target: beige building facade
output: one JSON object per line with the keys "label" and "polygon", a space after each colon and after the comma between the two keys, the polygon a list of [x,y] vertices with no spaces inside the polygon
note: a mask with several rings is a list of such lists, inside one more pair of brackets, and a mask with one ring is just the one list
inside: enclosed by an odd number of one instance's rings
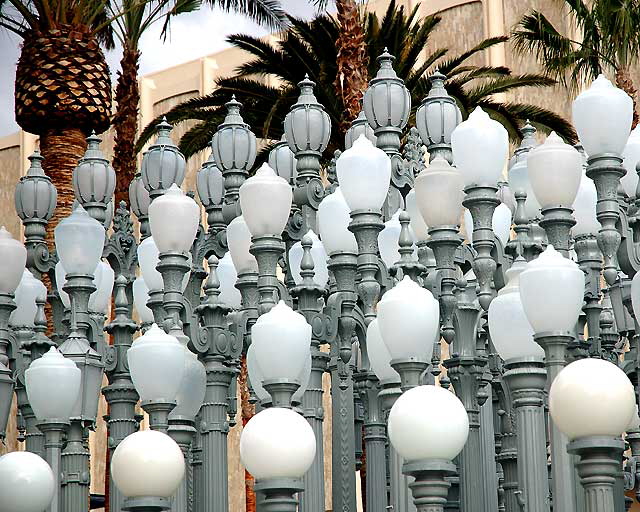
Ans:
{"label": "beige building facade", "polygon": [[[508,34],[523,13],[532,8],[542,9],[558,28],[568,26],[568,20],[558,7],[559,2],[551,0],[398,0],[397,4],[411,10],[417,6],[421,17],[437,12],[444,18],[424,54],[436,48],[447,47],[453,55],[473,46],[486,37]],[[235,68],[247,58],[244,52],[234,47],[167,69],[139,77],[141,96],[139,125],[143,127],[156,117],[184,100],[212,92],[215,78],[232,74]],[[16,236],[21,236],[21,226],[13,206],[13,193],[15,184],[28,168],[28,156],[37,148],[37,137],[24,132],[19,132],[0,139],[0,225],[4,225]],[[241,426],[236,426],[230,433],[229,459],[231,512],[244,511],[244,473],[238,459],[238,445]],[[570,99],[561,88],[554,91],[546,88],[543,94],[535,90],[509,94],[505,99],[513,101],[525,101],[549,108],[565,116],[569,115]],[[515,55],[507,43],[493,48],[475,64],[505,65],[520,73],[538,70],[533,57],[522,58]],[[97,431],[92,436],[92,491],[100,493],[104,492],[106,439],[105,423],[100,419]],[[331,490],[330,457],[330,401],[328,391],[325,396],[326,407],[325,452],[327,491]],[[188,160],[184,190],[195,190],[195,178],[197,170],[208,155],[200,154]],[[21,449],[15,441],[15,421],[10,425],[6,448],[0,445],[0,451]],[[113,131],[109,130],[103,136],[103,150],[109,159],[113,154]],[[389,0],[370,0],[367,7],[382,14],[389,4]],[[173,136],[176,141],[190,126],[182,125],[174,129]],[[99,417],[106,413],[106,405],[103,400]],[[328,492],[326,508],[331,511],[330,491]]]}

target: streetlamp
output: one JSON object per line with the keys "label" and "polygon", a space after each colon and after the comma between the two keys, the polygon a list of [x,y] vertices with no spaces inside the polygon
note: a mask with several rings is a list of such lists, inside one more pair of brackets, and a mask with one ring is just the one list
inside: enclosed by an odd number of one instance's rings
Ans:
{"label": "streetlamp", "polygon": [[168,436],[164,433],[152,430],[148,430],[133,433],[120,442],[113,454],[111,461],[111,474],[119,490],[126,498],[124,503],[123,510],[133,512],[163,512],[171,509],[170,499],[184,478],[185,464],[183,455],[178,445]]}
{"label": "streetlamp", "polygon": [[180,186],[184,179],[186,162],[184,157],[173,142],[169,135],[173,127],[164,118],[156,127],[157,137],[155,143],[149,147],[143,157],[141,169],[141,177],[145,187],[149,194],[151,201],[160,196],[174,184]]}
{"label": "streetlamp", "polygon": [[0,457],[0,493],[2,497],[2,509],[13,512],[42,512],[50,505],[54,495],[56,485],[53,473],[48,464],[39,456],[27,451],[14,451]]}
{"label": "streetlamp", "polygon": [[614,483],[619,473],[624,445],[621,435],[626,429],[635,413],[636,401],[633,386],[623,371],[608,361],[588,358],[576,361],[567,366],[552,383],[549,394],[549,409],[554,422],[570,441],[567,447],[568,451],[581,457],[577,469],[585,494],[585,511],[590,512],[602,512],[615,510]]}
{"label": "streetlamp", "polygon": [[[467,413],[463,405],[456,396],[440,387],[428,385],[413,388],[403,393],[396,401],[389,414],[388,427],[390,440],[394,448],[406,460],[402,470],[406,475],[414,477],[416,482],[409,484],[412,491],[418,512],[443,512],[450,484],[446,477],[455,474],[456,468],[452,461],[462,449],[467,439],[469,428]],[[447,421],[440,421],[431,411],[438,411]]]}
{"label": "streetlamp", "polygon": [[[312,240],[312,246],[310,251],[314,266],[313,282],[324,290],[328,281],[327,254],[323,243],[317,236],[314,231],[310,230],[305,234]],[[292,276],[296,285],[300,285],[303,280],[301,273],[301,265],[303,258],[303,251],[302,242],[294,243],[288,253]]]}
{"label": "streetlamp", "polygon": [[637,195],[638,175],[637,168],[637,164],[640,160],[640,130],[637,126],[631,132],[629,136],[625,147],[622,153],[623,160],[623,164],[626,170],[625,176],[621,178],[620,182],[628,198],[632,201],[636,199]]}
{"label": "streetlamp", "polygon": [[38,421],[38,427],[45,436],[45,442],[46,460],[51,468],[54,476],[54,491],[49,512],[60,512],[59,487],[59,480],[61,472],[61,450],[63,443],[63,437],[69,425],[69,420],[71,416],[79,394],[81,382],[81,372],[71,360],[62,356],[55,347],[51,347],[49,351],[41,357],[32,362],[25,372],[25,385],[30,404]]}
{"label": "streetlamp", "polygon": [[302,478],[312,464],[316,450],[316,443],[312,428],[306,420],[292,410],[278,407],[272,407],[257,414],[246,424],[242,432],[240,442],[240,454],[241,460],[246,469],[256,479],[255,490],[264,493],[265,499],[261,506],[265,512],[296,512],[298,503],[295,494],[303,491]]}

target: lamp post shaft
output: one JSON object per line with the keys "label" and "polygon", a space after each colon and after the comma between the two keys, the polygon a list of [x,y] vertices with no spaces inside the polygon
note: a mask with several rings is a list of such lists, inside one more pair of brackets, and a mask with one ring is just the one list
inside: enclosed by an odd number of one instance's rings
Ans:
{"label": "lamp post shaft", "polygon": [[283,478],[279,479],[256,481],[255,488],[256,492],[261,494],[262,498],[259,508],[261,512],[297,512],[298,508],[298,501],[296,495],[304,489],[301,481],[296,479],[287,479]]}
{"label": "lamp post shaft", "polygon": [[61,507],[64,512],[87,512],[89,500],[90,478],[89,464],[90,454],[85,445],[84,434],[84,427],[81,420],[72,418],[65,447],[61,456],[62,481],[61,486]]}
{"label": "lamp post shaft", "polygon": [[378,396],[379,388],[376,382],[367,382],[365,406],[365,418],[363,434],[366,452],[366,493],[367,505],[370,510],[384,510],[387,505],[386,454],[386,427]]}
{"label": "lamp post shaft", "polygon": [[417,511],[418,512],[444,512],[447,501],[448,492],[451,484],[447,477],[455,474],[455,465],[449,461],[441,460],[427,460],[407,463],[403,467],[404,473],[414,477],[415,481],[410,485]]}
{"label": "lamp post shaft", "polygon": [[61,421],[47,421],[39,424],[40,430],[44,433],[45,441],[45,459],[51,468],[54,476],[54,493],[51,503],[46,512],[62,512],[60,500],[60,482],[59,480],[61,472],[61,450],[63,443],[63,436],[65,431],[69,424]]}
{"label": "lamp post shaft", "polygon": [[170,424],[168,434],[179,446],[183,454],[185,461],[185,474],[178,488],[174,494],[172,502],[172,512],[189,512],[193,509],[190,505],[192,499],[193,483],[193,474],[190,453],[190,449],[195,432],[195,428],[188,424],[182,422],[170,420]]}
{"label": "lamp post shaft", "polygon": [[278,281],[276,272],[278,261],[284,250],[284,245],[280,236],[271,236],[267,235],[254,238],[251,246],[250,251],[256,258],[259,270],[257,284],[260,297],[259,302],[259,313],[262,314],[266,313],[277,303]]}
{"label": "lamp post shaft", "polygon": [[565,257],[569,258],[569,252],[571,236],[571,229],[576,223],[572,215],[572,209],[567,207],[551,207],[542,209],[543,218],[538,224],[544,229],[550,244]]}

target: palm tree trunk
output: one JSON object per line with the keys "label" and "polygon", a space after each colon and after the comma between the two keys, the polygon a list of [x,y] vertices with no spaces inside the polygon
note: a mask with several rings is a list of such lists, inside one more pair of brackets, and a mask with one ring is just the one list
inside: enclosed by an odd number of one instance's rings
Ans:
{"label": "palm tree trunk", "polygon": [[615,76],[616,86],[625,91],[631,98],[633,102],[633,117],[632,128],[635,128],[640,120],[637,108],[637,90],[634,84],[628,67],[622,66],[617,69]]}
{"label": "palm tree trunk", "polygon": [[337,18],[340,25],[340,31],[337,43],[337,73],[334,85],[338,96],[342,98],[344,109],[344,113],[339,126],[340,133],[344,134],[349,127],[352,120],[356,118],[361,109],[361,101],[368,84],[368,56],[366,48],[364,29],[358,9],[358,5],[355,0],[336,0]]}
{"label": "palm tree trunk", "polygon": [[51,179],[57,190],[57,204],[54,214],[47,226],[47,241],[50,248],[54,248],[54,241],[53,232],[59,221],[70,214],[75,197],[72,182],[73,171],[86,149],[86,143],[85,134],[78,128],[68,128],[63,130],[49,129],[40,137],[40,150],[44,158],[43,167],[46,173]]}
{"label": "palm tree trunk", "polygon": [[116,89],[116,96],[117,110],[113,120],[113,125],[115,129],[115,139],[114,156],[112,164],[116,172],[115,204],[118,205],[120,201],[129,202],[128,193],[128,187],[136,172],[136,153],[134,149],[134,144],[137,132],[138,118],[138,106],[140,98],[140,92],[137,78],[138,74],[140,52],[135,48],[125,46],[120,64],[122,69],[118,72],[118,77]]}

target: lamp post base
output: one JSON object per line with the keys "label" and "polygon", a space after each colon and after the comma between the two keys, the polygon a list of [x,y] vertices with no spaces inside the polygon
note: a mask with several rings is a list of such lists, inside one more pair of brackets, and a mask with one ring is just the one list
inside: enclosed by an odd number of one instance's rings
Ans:
{"label": "lamp post base", "polygon": [[260,492],[263,496],[263,500],[260,506],[261,512],[296,512],[298,505],[296,494],[303,491],[304,487],[301,480],[297,479],[278,478],[278,479],[257,480],[254,488],[256,492]]}
{"label": "lamp post base", "polygon": [[151,400],[146,400],[141,402],[141,406],[149,416],[149,424],[151,429],[159,431],[163,433],[168,434],[169,423],[168,419],[169,413],[176,407],[176,401],[170,402]]}
{"label": "lamp post base", "polygon": [[171,508],[170,500],[168,498],[150,497],[137,497],[133,498],[126,498],[122,510],[129,512],[164,512],[170,510]]}
{"label": "lamp post base", "polygon": [[452,462],[444,460],[428,460],[424,461],[411,462],[403,464],[403,474],[414,477],[415,481],[409,485],[412,492],[417,512],[443,512],[447,501],[448,493],[451,482],[446,478],[456,474],[456,467]]}

